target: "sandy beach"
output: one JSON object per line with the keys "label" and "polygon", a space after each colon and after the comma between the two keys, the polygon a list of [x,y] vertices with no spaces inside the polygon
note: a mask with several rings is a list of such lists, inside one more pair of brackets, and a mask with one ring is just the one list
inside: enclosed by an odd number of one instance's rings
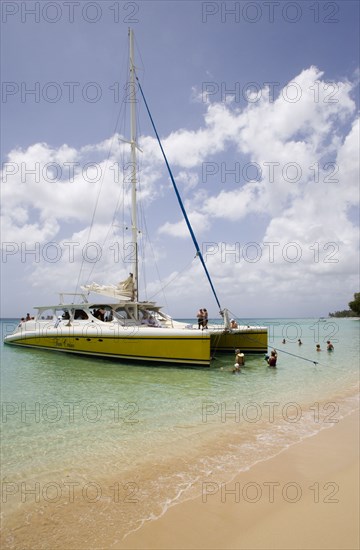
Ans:
{"label": "sandy beach", "polygon": [[[198,479],[197,484],[203,494],[195,498],[172,505],[161,517],[147,521],[124,537],[131,527],[126,513],[133,507],[150,502],[155,510],[156,496],[151,491],[131,504],[129,488],[126,492],[127,500],[110,498],[96,499],[90,490],[87,498],[79,498],[79,489],[75,490],[75,498],[70,501],[68,497],[52,503],[54,490],[50,490],[46,500],[43,495],[34,504],[34,481],[28,479],[29,500],[20,500],[19,492],[7,499],[18,504],[11,513],[3,503],[2,548],[12,550],[64,549],[68,550],[153,549],[229,549],[264,550],[272,549],[303,550],[359,550],[359,410],[331,424],[327,424],[316,434],[290,446],[273,457],[255,464],[232,479],[228,469],[224,466],[222,479],[209,471],[210,478]],[[113,472],[109,472],[109,477],[102,481],[102,489],[114,484]],[[144,478],[139,470],[139,487],[144,487]],[[76,483],[76,478],[74,473],[68,478],[68,483]]]}
{"label": "sandy beach", "polygon": [[271,459],[257,464],[228,483],[220,479],[215,483],[203,483],[203,493],[201,497],[172,507],[159,519],[146,524],[126,538],[118,548],[129,549],[262,549],[359,549],[359,416],[357,412],[341,420],[328,429],[324,429],[316,435],[292,446]]}

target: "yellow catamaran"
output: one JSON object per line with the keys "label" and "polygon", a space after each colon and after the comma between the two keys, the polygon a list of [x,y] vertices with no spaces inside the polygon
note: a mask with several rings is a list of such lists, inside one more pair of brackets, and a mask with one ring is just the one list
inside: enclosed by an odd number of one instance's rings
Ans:
{"label": "yellow catamaran", "polygon": [[[61,293],[59,303],[53,306],[36,306],[37,314],[34,318],[20,322],[13,333],[5,337],[5,344],[121,359],[194,366],[209,366],[215,352],[232,352],[237,348],[246,353],[263,353],[267,351],[267,327],[243,326],[231,328],[228,309],[221,307],[202,255],[183,205],[174,179],[135,70],[133,30],[129,29],[130,71],[130,89],[134,92],[139,89],[149,115],[184,217],[195,246],[197,255],[203,266],[223,319],[221,324],[213,324],[202,330],[197,330],[199,326],[176,321],[166,314],[154,301],[139,301],[138,288],[138,235],[136,198],[137,180],[136,170],[132,170],[131,182],[132,248],[135,252],[132,272],[126,280],[114,285],[102,285],[95,283],[83,286],[84,293]],[[131,162],[133,167],[137,167],[136,150],[137,150],[135,100],[131,102],[130,123],[130,134]],[[106,302],[98,300],[89,301],[90,292],[107,297]]]}

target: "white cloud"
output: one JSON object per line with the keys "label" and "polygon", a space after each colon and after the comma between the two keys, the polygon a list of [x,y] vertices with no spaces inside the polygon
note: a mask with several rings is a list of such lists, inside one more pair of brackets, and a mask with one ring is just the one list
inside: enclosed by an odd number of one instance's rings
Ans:
{"label": "white cloud", "polygon": [[[251,214],[260,215],[266,224],[260,244],[261,257],[255,262],[240,255],[239,262],[219,247],[218,253],[208,257],[208,265],[216,283],[222,288],[225,298],[231,300],[238,294],[238,307],[253,303],[255,292],[262,301],[275,289],[294,301],[293,291],[307,297],[310,288],[319,289],[325,280],[327,296],[337,289],[340,280],[348,282],[350,297],[356,274],[354,255],[358,254],[358,231],[349,217],[349,207],[358,205],[359,181],[359,124],[351,96],[352,84],[346,81],[327,86],[323,73],[313,66],[302,72],[272,100],[267,89],[262,90],[261,99],[241,109],[233,103],[205,103],[204,125],[196,130],[178,129],[163,139],[163,144],[171,165],[177,172],[177,182],[182,190],[188,214],[196,234],[209,234],[213,224],[221,224],[228,236],[233,235],[234,224],[242,223]],[[45,243],[52,240],[80,242],[85,246],[92,214],[97,203],[96,219],[90,239],[102,244],[112,222],[115,205],[124,201],[124,209],[128,212],[129,196],[123,197],[121,189],[122,177],[117,170],[124,162],[124,145],[116,135],[98,144],[87,145],[78,151],[65,145],[56,149],[42,142],[10,152],[3,173],[3,237],[4,241]],[[260,169],[258,181],[244,181],[236,188],[214,190],[211,186],[201,187],[199,173],[203,162],[212,160],[222,154],[228,160],[235,151]],[[163,162],[156,139],[142,135],[139,146],[145,151],[139,157],[140,167],[139,196],[150,203],[162,195],[166,206],[167,179],[163,179]],[[51,264],[35,266],[36,279],[52,285],[59,282],[73,284],[79,268],[80,256],[70,265],[64,259],[58,264],[55,277]],[[162,237],[189,237],[184,220],[173,222],[173,214],[169,212],[169,219],[158,231]],[[183,274],[176,281],[176,296],[182,286],[191,294],[192,281],[198,279],[200,267],[197,263],[188,276]],[[112,276],[97,282],[113,282],[112,252],[104,255],[104,272]],[[290,255],[296,253],[296,245],[290,243],[297,243],[301,250],[301,259],[293,262]],[[120,229],[112,227],[113,242],[122,237]],[[269,243],[273,243],[274,261],[269,257]],[[116,271],[125,276],[127,269],[116,265]],[[56,165],[61,166],[61,176],[56,171]],[[226,244],[235,246],[233,237]]]}
{"label": "white cloud", "polygon": [[197,187],[197,186],[199,182],[199,178],[197,174],[193,172],[183,170],[179,172],[175,178],[177,185],[182,184],[185,192],[186,192]]}
{"label": "white cloud", "polygon": [[[166,234],[175,237],[186,238],[190,238],[189,230],[184,220],[180,220],[179,222],[171,223],[167,222],[159,228],[159,234]],[[209,228],[209,222],[208,218],[205,214],[198,212],[191,212],[187,213],[190,223],[196,235],[197,234],[201,234]]]}

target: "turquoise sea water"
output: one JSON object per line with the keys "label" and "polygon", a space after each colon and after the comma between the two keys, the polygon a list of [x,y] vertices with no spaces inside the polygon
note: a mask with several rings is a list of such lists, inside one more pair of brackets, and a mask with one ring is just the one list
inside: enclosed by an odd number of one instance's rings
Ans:
{"label": "turquoise sea water", "polygon": [[[359,360],[359,321],[350,319],[256,319],[250,323],[269,326],[269,345],[278,349],[278,368],[269,370],[263,356],[247,356],[242,374],[231,374],[234,359],[231,355],[217,357],[209,370],[134,364],[1,345],[2,444],[1,448],[3,511],[5,523],[8,522],[7,547],[15,547],[11,524],[54,511],[65,519],[73,503],[85,526],[95,510],[108,518],[102,529],[109,531],[109,518],[113,518],[114,544],[144,522],[160,516],[168,507],[179,501],[200,494],[205,482],[226,482],[239,472],[280,452],[286,447],[325,428],[331,427],[358,406]],[[17,321],[2,320],[2,336],[11,331]],[[330,338],[336,350],[327,353],[326,342]],[[100,526],[87,547],[102,534]],[[323,351],[314,351],[319,342]]]}

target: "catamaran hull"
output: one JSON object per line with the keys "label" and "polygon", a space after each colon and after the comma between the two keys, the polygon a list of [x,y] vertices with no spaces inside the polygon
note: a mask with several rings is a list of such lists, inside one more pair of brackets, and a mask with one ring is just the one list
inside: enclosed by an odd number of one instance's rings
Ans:
{"label": "catamaran hull", "polygon": [[20,346],[94,356],[114,358],[129,361],[139,361],[169,363],[175,363],[179,365],[210,366],[210,335],[176,334],[169,334],[167,330],[161,333],[155,329],[147,329],[148,334],[139,334],[139,330],[132,334],[117,335],[97,334],[84,334],[82,330],[77,333],[72,330],[66,331],[63,326],[62,330],[51,329],[46,331],[46,335],[35,332],[19,332],[5,337],[5,343]]}
{"label": "catamaran hull", "polygon": [[268,348],[268,334],[266,328],[252,329],[244,329],[226,331],[224,330],[220,332],[215,330],[210,332],[212,353],[217,352],[234,352],[235,349],[239,349],[244,353],[266,353]]}
{"label": "catamaran hull", "polygon": [[143,326],[129,322],[121,324],[116,321],[106,322],[93,318],[88,307],[76,311],[88,315],[88,320],[67,320],[59,316],[56,320],[55,307],[52,320],[41,320],[44,313],[41,308],[38,320],[32,320],[20,323],[13,333],[5,337],[4,343],[24,347],[111,358],[123,360],[196,366],[209,366],[212,357],[219,352],[233,353],[238,348],[244,353],[267,353],[267,327],[241,326],[237,329],[228,329],[214,325],[205,330],[199,330],[179,322],[174,322],[174,327],[157,327]]}

